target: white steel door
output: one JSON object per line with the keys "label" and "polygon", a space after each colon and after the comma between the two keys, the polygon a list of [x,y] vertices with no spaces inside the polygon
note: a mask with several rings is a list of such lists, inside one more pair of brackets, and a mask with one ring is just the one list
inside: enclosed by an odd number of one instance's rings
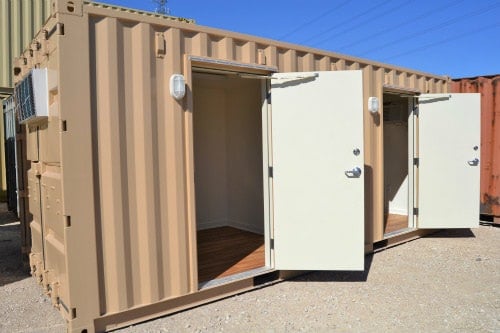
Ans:
{"label": "white steel door", "polygon": [[480,94],[427,94],[419,96],[419,131],[418,140],[419,150],[418,195],[418,228],[467,228],[479,226],[480,176],[479,158],[480,154]]}
{"label": "white steel door", "polygon": [[364,184],[362,71],[339,71],[337,72],[289,73],[274,74],[271,84],[274,229],[274,248],[275,268],[290,270],[364,270]]}

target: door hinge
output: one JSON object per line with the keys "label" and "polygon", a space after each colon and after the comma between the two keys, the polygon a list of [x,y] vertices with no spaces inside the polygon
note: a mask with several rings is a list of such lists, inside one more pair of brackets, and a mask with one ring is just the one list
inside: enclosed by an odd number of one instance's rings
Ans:
{"label": "door hinge", "polygon": [[413,161],[413,165],[418,167],[419,165],[419,158],[414,158]]}
{"label": "door hinge", "polygon": [[413,108],[413,112],[415,116],[419,116],[419,108],[420,107],[416,106]]}
{"label": "door hinge", "polygon": [[271,104],[271,92],[267,92],[266,97],[267,103],[270,104]]}
{"label": "door hinge", "polygon": [[419,209],[416,207],[414,207],[413,210],[413,215],[414,215],[418,216],[419,214]]}
{"label": "door hinge", "polygon": [[273,176],[273,167],[271,166],[269,167],[268,168],[268,174],[269,178],[272,178]]}
{"label": "door hinge", "polygon": [[274,249],[274,240],[272,237],[270,240],[270,248],[273,249]]}

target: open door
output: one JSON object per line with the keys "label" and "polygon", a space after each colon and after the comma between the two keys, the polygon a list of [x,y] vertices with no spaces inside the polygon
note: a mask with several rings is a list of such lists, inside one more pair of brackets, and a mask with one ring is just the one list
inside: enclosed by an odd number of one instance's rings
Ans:
{"label": "open door", "polygon": [[363,145],[363,106],[362,71],[338,71],[336,72],[288,73],[274,74],[271,82],[274,230],[274,250],[275,268],[285,270],[364,270],[364,168]]}
{"label": "open door", "polygon": [[419,147],[418,196],[418,228],[464,228],[479,227],[480,171],[479,165],[480,149],[480,94],[426,94],[419,97],[419,128],[418,143]]}

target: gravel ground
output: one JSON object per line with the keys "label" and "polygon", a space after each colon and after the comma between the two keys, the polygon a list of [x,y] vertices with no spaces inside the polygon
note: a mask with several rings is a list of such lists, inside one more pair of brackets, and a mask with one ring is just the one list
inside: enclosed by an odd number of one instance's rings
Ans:
{"label": "gravel ground", "polygon": [[65,332],[65,323],[58,313],[51,305],[50,301],[43,293],[41,289],[30,276],[28,264],[23,264],[20,249],[20,224],[14,214],[6,211],[6,206],[3,202],[0,206],[0,332],[51,332]]}
{"label": "gravel ground", "polygon": [[[478,229],[442,231],[430,237],[423,238],[368,256],[366,260],[367,269],[364,273],[342,272],[314,272],[295,279],[239,295],[163,318],[126,328],[117,332],[306,332],[500,332],[500,228],[481,225]],[[64,332],[64,322],[43,295],[39,287],[20,265],[18,224],[4,221],[5,215],[0,218],[0,332]]]}

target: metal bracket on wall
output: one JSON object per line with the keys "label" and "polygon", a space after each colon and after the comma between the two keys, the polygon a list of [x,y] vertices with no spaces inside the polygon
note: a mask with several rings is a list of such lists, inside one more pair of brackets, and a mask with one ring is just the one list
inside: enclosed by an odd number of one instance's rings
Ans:
{"label": "metal bracket on wall", "polygon": [[65,25],[61,23],[57,23],[56,26],[58,36],[59,35],[65,35],[64,26]]}
{"label": "metal bracket on wall", "polygon": [[60,23],[56,23],[51,29],[47,31],[46,29],[44,32],[44,38],[45,40],[49,40],[54,33],[57,33],[57,35],[64,35],[64,24]]}
{"label": "metal bracket on wall", "polygon": [[65,223],[65,227],[67,228],[71,227],[71,216],[64,216]]}
{"label": "metal bracket on wall", "polygon": [[161,33],[156,33],[155,38],[155,49],[156,57],[159,58],[163,58],[166,54],[166,41],[164,35]]}

